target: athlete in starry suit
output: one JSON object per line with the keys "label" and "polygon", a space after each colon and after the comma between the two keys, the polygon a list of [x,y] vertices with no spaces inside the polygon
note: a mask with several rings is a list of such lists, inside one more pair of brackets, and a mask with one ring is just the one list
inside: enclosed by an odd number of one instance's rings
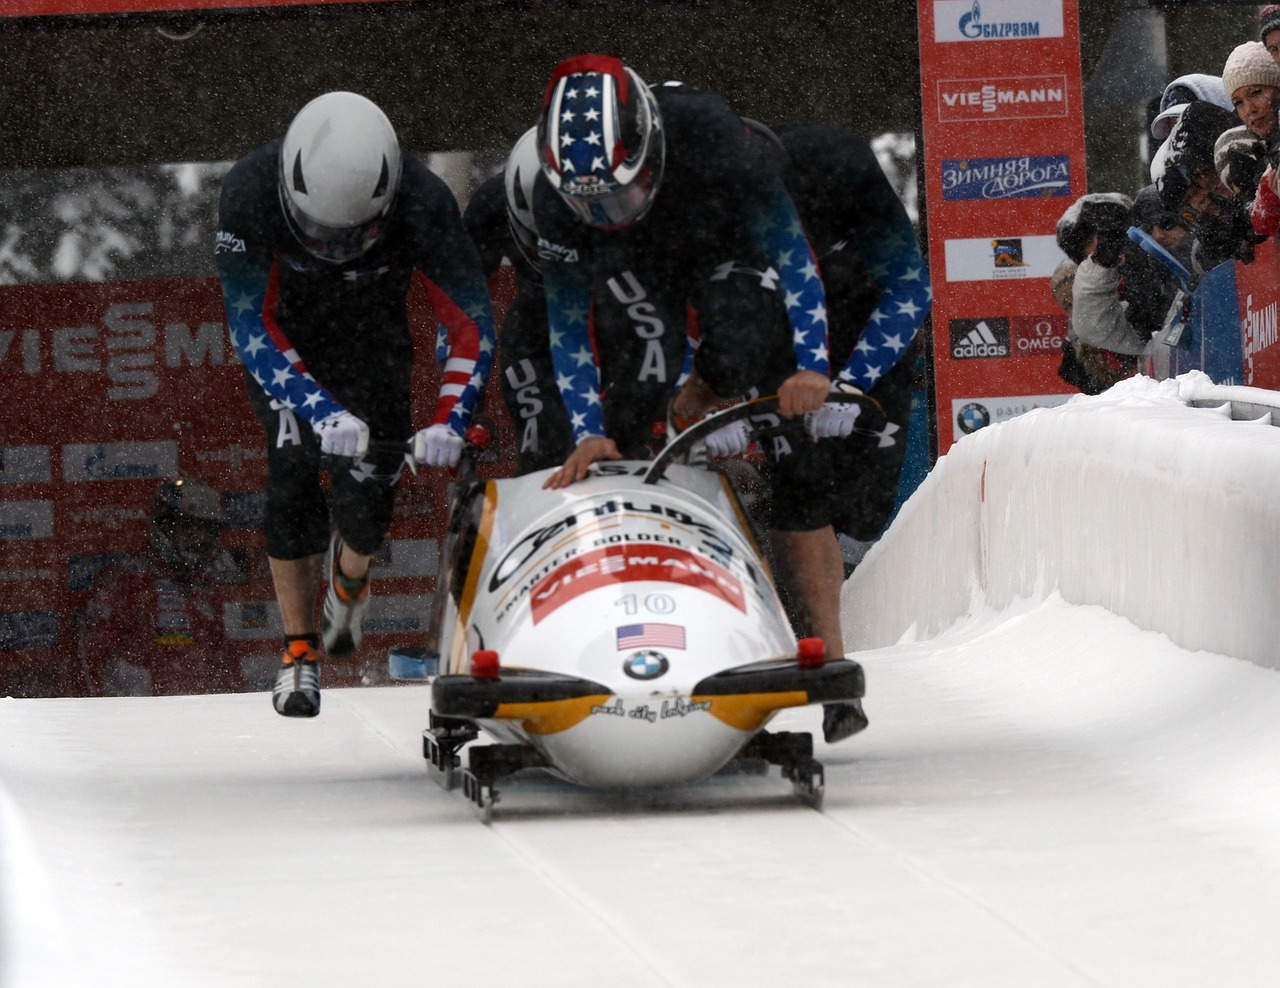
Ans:
{"label": "athlete in starry suit", "polygon": [[[649,89],[634,71],[608,56],[586,55],[564,61],[553,71],[539,128],[544,173],[556,193],[534,196],[539,252],[547,295],[551,353],[577,446],[562,468],[549,477],[546,487],[561,487],[584,477],[591,462],[637,448],[662,410],[681,366],[687,334],[700,339],[691,375],[670,406],[673,420],[702,415],[720,399],[754,393],[778,393],[781,417],[797,421],[790,434],[774,441],[775,472],[799,492],[827,467],[819,439],[851,434],[858,407],[826,400],[834,388],[858,393],[867,368],[858,362],[842,369],[856,376],[831,380],[826,299],[818,265],[774,160],[723,98],[678,85]],[[829,518],[790,497],[775,480],[772,516],[775,553],[785,562],[792,595],[807,618],[808,632],[824,639],[829,656],[844,655],[838,602],[844,567]],[[857,702],[828,706],[823,725],[828,741],[846,737],[867,724]]]}
{"label": "athlete in starry suit", "polygon": [[[451,192],[418,158],[401,150],[390,124],[375,105],[353,93],[328,93],[303,107],[284,136],[253,151],[233,167],[223,183],[215,254],[227,308],[231,341],[244,363],[249,397],[269,439],[265,542],[288,641],[274,702],[285,716],[311,716],[318,712],[319,697],[314,608],[323,554],[330,539],[330,512],[319,480],[322,453],[352,457],[354,462],[331,469],[333,535],[323,643],[330,655],[346,654],[358,645],[368,597],[368,562],[387,536],[403,455],[369,449],[369,439],[401,443],[413,434],[415,458],[432,466],[452,466],[463,448],[463,434],[483,391],[494,348],[492,313],[480,266]],[[406,298],[415,276],[424,286],[449,342],[431,425],[412,434],[410,388],[414,355],[434,354],[434,340],[412,340]]]}
{"label": "athlete in starry suit", "polygon": [[893,508],[904,454],[914,362],[908,358],[920,327],[931,307],[931,284],[910,218],[866,141],[841,127],[820,123],[795,123],[778,126],[774,132],[786,152],[785,181],[819,261],[828,304],[830,350],[836,382],[847,383],[875,399],[886,420],[861,423],[849,436],[820,441],[828,465],[812,477],[782,477],[784,499],[809,505],[815,514],[810,520],[829,523],[851,543],[867,543],[878,538]]}
{"label": "athlete in starry suit", "polygon": [[649,88],[634,71],[609,56],[584,55],[559,63],[548,87],[539,132],[546,182],[537,185],[534,203],[539,259],[548,301],[549,340],[558,384],[571,420],[576,449],[547,484],[556,488],[584,477],[590,462],[634,451],[647,441],[654,420],[662,420],[683,362],[691,309],[701,342],[694,364],[698,377],[716,395],[735,396],[754,388],[779,392],[787,418],[820,408],[829,390],[825,302],[816,263],[782,183],[736,113],[722,97],[676,84]]}
{"label": "athlete in starry suit", "polygon": [[500,330],[501,374],[500,381],[507,410],[517,435],[518,472],[522,474],[562,464],[572,448],[572,437],[561,396],[555,385],[547,329],[547,303],[536,255],[536,236],[532,214],[532,187],[540,173],[536,149],[536,131],[530,130],[516,143],[502,172],[481,184],[469,201],[463,220],[476,246],[486,276],[491,278],[506,261],[513,269],[517,290],[502,319]]}

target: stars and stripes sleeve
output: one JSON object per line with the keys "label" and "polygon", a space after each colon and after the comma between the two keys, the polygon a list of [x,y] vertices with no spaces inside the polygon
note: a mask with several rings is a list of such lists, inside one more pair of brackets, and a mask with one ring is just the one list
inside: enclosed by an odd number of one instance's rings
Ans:
{"label": "stars and stripes sleeve", "polygon": [[900,360],[913,341],[920,326],[930,310],[932,298],[929,275],[906,211],[895,197],[892,221],[853,238],[850,244],[880,291],[878,300],[846,365],[838,371],[837,380],[849,383],[863,391],[869,390]]}
{"label": "stars and stripes sleeve", "polygon": [[246,253],[239,259],[233,251],[220,251],[216,254],[227,314],[230,342],[248,371],[266,393],[313,424],[346,409],[314,379],[276,322],[275,303],[278,296],[278,262],[272,261],[265,270]]}
{"label": "stars and stripes sleeve", "polygon": [[[421,200],[414,210],[415,229],[419,238],[414,264],[432,305],[447,348],[441,368],[440,387],[431,425],[443,424],[462,436],[480,403],[493,362],[496,342],[495,320],[479,255],[464,225],[456,200],[443,181],[428,171],[418,159],[406,155],[406,180],[411,176],[422,186]],[[433,339],[426,346],[435,346],[438,341]]]}
{"label": "stars and stripes sleeve", "polygon": [[440,365],[440,386],[431,424],[444,424],[460,436],[465,432],[482,397],[493,359],[495,344],[494,322],[487,292],[481,281],[480,294],[475,294],[475,286],[460,285],[451,293],[420,271],[419,273],[438,319],[437,336],[433,342]]}
{"label": "stars and stripes sleeve", "polygon": [[825,293],[814,253],[806,237],[797,211],[780,180],[769,181],[757,209],[748,221],[750,232],[779,274],[779,282],[792,332],[793,344],[798,370],[813,370],[826,376],[829,372],[827,340],[828,324]]}
{"label": "stars and stripes sleeve", "polygon": [[600,396],[600,370],[592,343],[589,322],[592,301],[590,273],[583,264],[552,263],[544,271],[551,355],[557,386],[569,415],[575,443],[580,443],[586,438],[606,435]]}

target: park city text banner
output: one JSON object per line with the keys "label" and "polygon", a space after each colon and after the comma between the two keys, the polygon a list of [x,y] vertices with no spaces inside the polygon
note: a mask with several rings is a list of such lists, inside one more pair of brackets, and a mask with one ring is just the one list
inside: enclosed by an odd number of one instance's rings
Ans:
{"label": "park city text banner", "polygon": [[932,316],[938,451],[941,456],[962,435],[1037,407],[1062,403],[1073,393],[1057,375],[1067,331],[1067,316],[1053,303],[1048,280],[1063,256],[1055,244],[1054,227],[1067,205],[1087,191],[1077,0],[919,0],[925,184],[931,274],[934,293]]}

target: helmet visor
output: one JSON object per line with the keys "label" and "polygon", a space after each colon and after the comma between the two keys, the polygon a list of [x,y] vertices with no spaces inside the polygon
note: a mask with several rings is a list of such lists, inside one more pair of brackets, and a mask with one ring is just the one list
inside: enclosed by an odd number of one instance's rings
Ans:
{"label": "helmet visor", "polygon": [[590,186],[565,184],[561,189],[562,198],[583,223],[598,229],[608,230],[626,227],[643,217],[652,203],[657,187],[658,171],[650,165],[645,167],[633,182],[625,184]]}
{"label": "helmet visor", "polygon": [[346,262],[361,256],[374,246],[384,233],[386,211],[361,224],[354,226],[332,227],[318,222],[306,216],[282,189],[280,195],[282,207],[289,227],[297,241],[312,255],[322,260],[337,264]]}

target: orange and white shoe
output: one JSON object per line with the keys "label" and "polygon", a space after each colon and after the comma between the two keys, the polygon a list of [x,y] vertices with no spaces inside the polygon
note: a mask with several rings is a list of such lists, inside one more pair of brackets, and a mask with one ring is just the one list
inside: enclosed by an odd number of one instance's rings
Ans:
{"label": "orange and white shoe", "polygon": [[319,653],[304,640],[299,639],[291,642],[285,651],[273,690],[273,705],[278,714],[288,717],[315,717],[320,711]]}
{"label": "orange and white shoe", "polygon": [[362,638],[364,617],[370,603],[370,583],[368,575],[356,590],[352,590],[349,581],[341,577],[338,563],[342,546],[342,542],[336,531],[331,539],[328,588],[325,599],[321,624],[322,640],[325,652],[330,656],[337,657],[348,655],[358,647]]}

